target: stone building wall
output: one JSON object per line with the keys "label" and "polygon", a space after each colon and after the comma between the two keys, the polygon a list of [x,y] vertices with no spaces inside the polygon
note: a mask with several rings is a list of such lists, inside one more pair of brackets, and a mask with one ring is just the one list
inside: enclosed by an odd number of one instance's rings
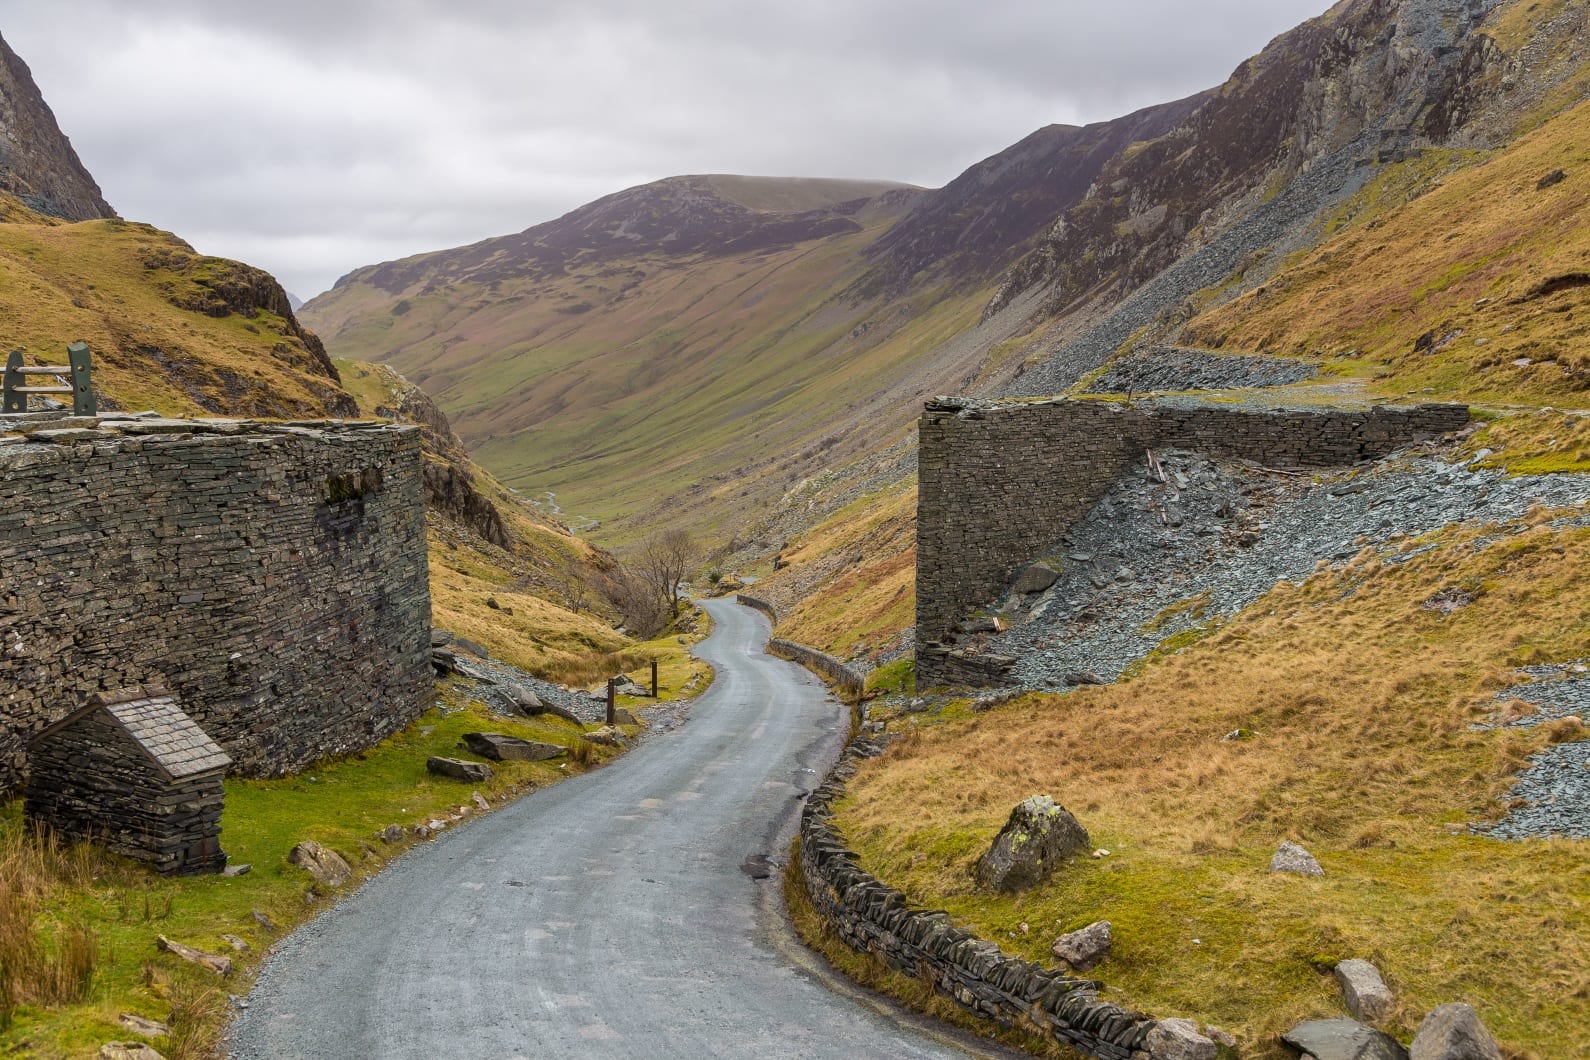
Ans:
{"label": "stone building wall", "polygon": [[1114,481],[1153,448],[1179,448],[1275,466],[1337,466],[1377,458],[1407,444],[1458,430],[1469,421],[1467,406],[1430,404],[1404,408],[1261,410],[1183,401],[1128,404],[1066,399],[986,405],[955,399],[930,401],[920,421],[917,598],[918,682],[939,680],[921,649],[950,630],[967,612],[996,600],[1018,569],[1050,547],[1099,500]]}
{"label": "stone building wall", "polygon": [[0,790],[18,785],[28,738],[73,710],[91,692],[158,683],[174,691],[190,716],[231,754],[242,775],[267,776],[292,771],[324,755],[367,747],[416,718],[430,703],[429,602],[419,432],[413,428],[361,424],[255,425],[217,421],[103,420],[0,424],[29,433],[0,438]]}

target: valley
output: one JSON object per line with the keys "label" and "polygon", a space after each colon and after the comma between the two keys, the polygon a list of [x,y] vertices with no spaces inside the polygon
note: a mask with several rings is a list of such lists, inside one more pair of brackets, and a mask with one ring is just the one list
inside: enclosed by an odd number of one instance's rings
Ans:
{"label": "valley", "polygon": [[[327,505],[359,503],[371,485],[424,498],[414,557],[428,592],[434,684],[400,726],[280,778],[228,776],[225,844],[257,863],[251,877],[167,880],[105,855],[30,847],[20,800],[0,820],[0,871],[36,897],[0,919],[0,1053],[73,1057],[115,1035],[122,1008],[169,1020],[166,1056],[323,1055],[336,1034],[384,1056],[540,1049],[552,1055],[1003,1055],[1002,1050],[1123,1060],[1380,1057],[1534,1060],[1585,1055],[1590,1012],[1590,632],[1581,563],[1590,562],[1590,7],[1575,0],[1344,0],[1270,42],[1220,84],[1104,122],[1044,126],[935,189],[894,180],[688,174],[638,184],[521,231],[357,268],[297,309],[272,275],[114,214],[10,49],[0,49],[0,329],[34,359],[78,337],[90,343],[102,415],[64,435],[42,419],[0,419],[0,510],[30,519],[22,479],[47,444],[90,461],[145,408],[176,432],[329,433],[378,420],[417,439],[413,477],[326,477]],[[71,1001],[6,970],[6,937],[62,954],[79,919],[110,947]],[[547,761],[501,763],[476,792],[426,766],[481,726],[549,747]],[[144,946],[155,920],[207,951],[246,935],[230,1011],[212,979]],[[284,852],[306,836],[343,851],[363,889],[311,882]],[[5,629],[41,619],[25,585],[0,592]],[[25,651],[7,649],[0,677],[32,695]],[[98,659],[87,632],[63,636],[52,659]],[[1000,844],[1031,878],[992,883]]]}

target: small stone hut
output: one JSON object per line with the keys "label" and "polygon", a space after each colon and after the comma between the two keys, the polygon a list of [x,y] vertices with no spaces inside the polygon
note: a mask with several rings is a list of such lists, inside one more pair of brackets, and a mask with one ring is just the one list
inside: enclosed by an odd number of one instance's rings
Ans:
{"label": "small stone hut", "polygon": [[89,696],[84,705],[37,735],[29,745],[25,806],[27,816],[67,836],[100,842],[111,852],[146,861],[162,874],[196,874],[222,871],[227,861],[219,842],[224,773],[233,760],[181,709],[167,690],[134,688]]}

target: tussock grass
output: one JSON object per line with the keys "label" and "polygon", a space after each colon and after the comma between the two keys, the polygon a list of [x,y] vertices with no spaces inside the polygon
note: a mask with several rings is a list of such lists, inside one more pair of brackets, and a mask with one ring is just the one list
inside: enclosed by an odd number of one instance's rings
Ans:
{"label": "tussock grass", "polygon": [[[1499,798],[1531,752],[1578,731],[1472,731],[1521,664],[1590,655],[1589,531],[1554,529],[1545,511],[1502,529],[1446,531],[1418,543],[1441,547],[1401,557],[1367,550],[1341,569],[1321,571],[1299,586],[1282,585],[1226,626],[1116,686],[1043,696],[940,727],[913,724],[888,757],[863,765],[839,818],[869,870],[1030,959],[1045,960],[1053,936],[1103,917],[1115,924],[1116,954],[1097,971],[1125,1000],[1159,1014],[1193,1016],[1236,1032],[1256,1056],[1282,1056],[1274,1036],[1296,1019],[1343,1011],[1328,970],[1339,959],[1362,956],[1378,962],[1401,998],[1391,1029],[1409,1036],[1425,1011],[1448,1000],[1468,1000],[1519,1057],[1574,1056],[1590,1018],[1590,844],[1574,841],[1501,842],[1463,833],[1462,824],[1500,816]],[[973,889],[969,868],[1021,798],[1047,792],[1076,812],[1109,857],[1076,861],[1043,886],[1017,898],[992,898]],[[1291,837],[1307,844],[1329,872],[1322,880],[1269,875],[1266,865],[1279,840]],[[1446,617],[1420,604],[1453,584],[1477,595],[1474,603]],[[1252,738],[1222,740],[1239,728]]]}
{"label": "tussock grass", "polygon": [[93,927],[78,923],[40,923],[42,911],[51,900],[73,888],[85,887],[95,876],[99,856],[87,844],[64,844],[49,831],[14,828],[0,830],[0,1031],[10,1027],[17,1007],[27,1004],[49,1006],[79,1002],[90,988],[100,959],[99,939]]}

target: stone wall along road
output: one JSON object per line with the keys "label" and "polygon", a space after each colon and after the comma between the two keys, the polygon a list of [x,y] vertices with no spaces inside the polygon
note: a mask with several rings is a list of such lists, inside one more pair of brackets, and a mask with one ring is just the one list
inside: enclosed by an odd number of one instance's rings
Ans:
{"label": "stone wall along road", "polygon": [[725,1057],[900,1058],[1006,1054],[904,1013],[888,1015],[833,989],[794,961],[802,955],[777,914],[780,871],[757,859],[786,857],[801,801],[838,755],[849,713],[805,670],[763,654],[767,620],[726,600],[708,600],[715,630],[697,650],[717,671],[712,688],[691,706],[687,724],[646,739],[628,755],[596,771],[539,791],[422,846],[278,946],[235,1025],[229,1047],[234,1060],[292,1057]]}

